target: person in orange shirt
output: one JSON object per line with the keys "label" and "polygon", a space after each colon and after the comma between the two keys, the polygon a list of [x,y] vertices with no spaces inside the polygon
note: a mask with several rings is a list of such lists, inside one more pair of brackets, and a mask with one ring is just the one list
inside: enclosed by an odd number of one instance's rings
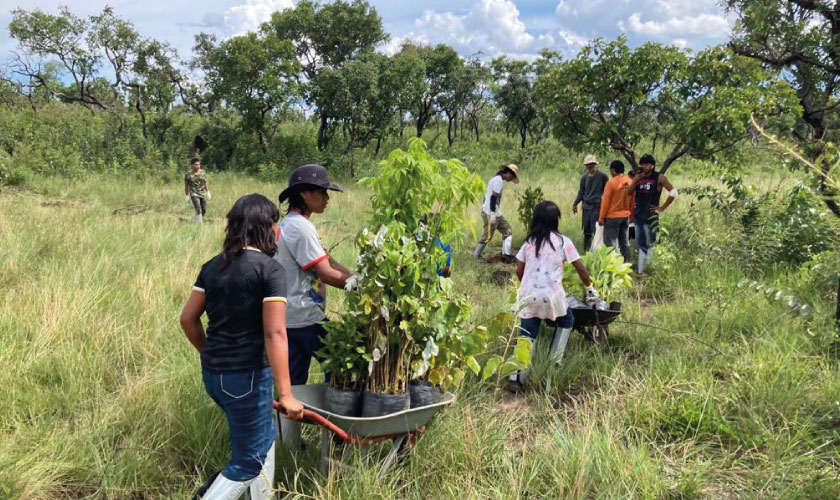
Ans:
{"label": "person in orange shirt", "polygon": [[610,165],[611,178],[607,183],[603,193],[598,222],[604,229],[604,245],[612,246],[619,250],[625,262],[629,262],[631,258],[628,235],[629,221],[634,199],[632,195],[627,193],[626,186],[630,185],[632,181],[628,176],[624,174],[625,168],[624,164],[618,160],[613,160]]}

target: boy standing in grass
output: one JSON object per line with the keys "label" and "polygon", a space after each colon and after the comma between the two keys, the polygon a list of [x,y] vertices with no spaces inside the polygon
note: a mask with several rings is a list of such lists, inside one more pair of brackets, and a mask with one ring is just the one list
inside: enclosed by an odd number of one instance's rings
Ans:
{"label": "boy standing in grass", "polygon": [[606,184],[603,195],[598,224],[604,227],[604,243],[608,246],[612,246],[619,250],[623,257],[625,262],[629,262],[631,258],[628,235],[629,229],[629,218],[632,210],[633,198],[625,189],[631,182],[631,178],[624,174],[625,166],[620,160],[613,160],[610,165],[610,173],[612,177]]}
{"label": "boy standing in grass", "polygon": [[596,228],[596,223],[598,219],[601,205],[601,200],[608,178],[603,172],[598,171],[597,167],[598,163],[596,157],[589,153],[584,159],[584,164],[587,172],[582,175],[580,181],[579,190],[573,204],[572,209],[573,214],[577,214],[578,210],[578,204],[583,203],[582,224],[582,228],[584,235],[584,252],[590,249],[592,241]]}
{"label": "boy standing in grass", "polygon": [[206,212],[206,203],[211,197],[208,183],[205,171],[201,169],[201,164],[198,158],[191,159],[191,169],[185,174],[184,183],[185,200],[193,205],[195,212],[194,222],[203,223],[203,217]]}

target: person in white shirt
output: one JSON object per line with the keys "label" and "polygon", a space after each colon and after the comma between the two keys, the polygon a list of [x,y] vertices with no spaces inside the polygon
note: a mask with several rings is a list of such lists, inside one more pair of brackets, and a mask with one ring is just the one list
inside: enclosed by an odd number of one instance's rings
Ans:
{"label": "person in white shirt", "polygon": [[498,230],[502,235],[503,239],[502,248],[502,260],[507,263],[515,262],[512,253],[512,243],[513,239],[511,226],[501,213],[502,192],[504,187],[504,182],[510,182],[519,183],[518,168],[515,164],[499,165],[498,172],[487,184],[487,189],[482,210],[483,233],[472,254],[474,258],[479,259],[483,251],[492,238],[494,231]]}
{"label": "person in white shirt", "polygon": [[[288,202],[287,213],[279,225],[276,242],[277,250],[274,258],[283,268],[286,279],[287,295],[286,322],[289,352],[289,372],[292,385],[301,385],[307,382],[311,360],[315,352],[321,348],[326,331],[322,325],[326,320],[326,285],[343,289],[352,272],[333,259],[324,247],[310,218],[314,214],[321,214],[326,210],[329,199],[328,191],[342,191],[339,186],[329,180],[326,168],[320,165],[311,164],[299,167],[291,173],[288,186],[279,196],[280,203]],[[283,443],[293,449],[299,447],[300,432],[299,423],[283,418],[280,423]],[[325,378],[328,383],[328,373]]]}
{"label": "person in white shirt", "polygon": [[[542,201],[535,208],[528,237],[516,256],[517,262],[517,276],[521,282],[517,296],[518,315],[521,322],[520,336],[531,339],[531,352],[532,358],[541,322],[546,321],[554,324],[554,333],[549,352],[549,356],[556,364],[560,365],[574,322],[572,309],[567,306],[567,299],[563,284],[563,270],[565,262],[570,262],[577,272],[586,289],[586,302],[591,303],[599,298],[591,279],[571,239],[559,233],[560,209],[553,201]],[[515,393],[525,385],[529,372],[527,368],[509,376],[509,389]]]}

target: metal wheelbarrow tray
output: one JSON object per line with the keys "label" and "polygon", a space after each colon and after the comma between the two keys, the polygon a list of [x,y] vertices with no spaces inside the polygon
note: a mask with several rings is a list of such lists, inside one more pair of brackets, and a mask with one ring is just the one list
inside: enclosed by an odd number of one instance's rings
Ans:
{"label": "metal wheelbarrow tray", "polygon": [[[351,447],[345,445],[340,462],[331,458],[333,440],[329,434],[333,434],[345,442],[361,446],[365,452],[370,443],[390,439],[394,442],[380,470],[379,477],[381,479],[394,462],[406,441],[413,442],[419,434],[423,434],[426,425],[434,415],[455,401],[455,394],[447,393],[443,394],[439,403],[410,409],[379,417],[352,417],[335,414],[324,409],[326,384],[307,384],[292,386],[292,393],[304,407],[304,414],[300,422],[323,427],[321,442],[321,469],[325,474],[331,465],[347,469],[344,462],[348,459]],[[280,403],[275,402],[275,408],[281,413]]]}

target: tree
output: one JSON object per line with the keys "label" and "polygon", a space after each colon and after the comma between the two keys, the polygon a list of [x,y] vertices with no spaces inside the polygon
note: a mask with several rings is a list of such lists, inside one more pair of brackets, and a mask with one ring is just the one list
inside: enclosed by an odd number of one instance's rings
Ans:
{"label": "tree", "polygon": [[492,65],[493,78],[496,83],[493,89],[494,98],[504,117],[506,126],[510,130],[519,132],[521,149],[525,147],[528,134],[533,135],[533,126],[538,115],[535,90],[533,84],[535,66],[531,63],[520,60],[511,60],[503,56],[493,60]]}
{"label": "tree", "polygon": [[214,38],[209,36],[210,46],[203,44],[202,62],[208,85],[216,99],[222,100],[241,114],[245,126],[257,134],[261,150],[266,153],[266,119],[273,112],[290,105],[299,94],[296,79],[300,67],[290,41],[280,39],[274,32],[258,33],[251,32],[244,35],[233,37],[213,46]]}
{"label": "tree", "polygon": [[[109,109],[114,103],[105,102],[91,90],[91,82],[96,78],[96,68],[99,63],[99,58],[89,50],[85,39],[89,22],[72,14],[66,7],[62,7],[58,15],[51,15],[37,9],[30,12],[22,9],[16,9],[12,11],[13,18],[9,26],[10,36],[17,40],[22,53],[14,53],[14,61],[11,72],[16,75],[30,79],[34,84],[46,88],[49,93],[64,100],[78,102],[88,107]],[[69,87],[60,87],[46,77],[43,70],[43,63],[35,58],[54,58],[74,83]]]}
{"label": "tree", "polygon": [[[10,24],[10,32],[18,41],[23,53],[15,55],[12,72],[28,81],[28,89],[40,88],[66,102],[78,102],[92,109],[109,109],[114,111],[122,122],[122,114],[127,105],[137,111],[141,118],[143,137],[147,137],[146,101],[151,87],[157,109],[167,108],[175,101],[174,89],[184,79],[173,63],[177,54],[166,45],[140,35],[131,23],[116,16],[112,8],[106,6],[100,13],[83,20],[62,7],[58,15],[47,14],[37,9],[30,12],[19,9],[13,11],[13,20]],[[66,75],[72,82],[65,86],[61,80]],[[109,69],[110,75],[104,75],[105,69]]]}
{"label": "tree", "polygon": [[411,104],[411,113],[415,121],[417,137],[422,137],[422,133],[429,122],[433,118],[441,111],[446,98],[445,94],[454,87],[454,77],[457,70],[462,64],[460,57],[452,47],[444,44],[439,44],[435,46],[424,46],[405,43],[401,50],[401,57],[413,64],[418,64],[421,60],[423,69],[423,77],[417,86],[413,87],[410,94]]}
{"label": "tree", "polygon": [[490,92],[491,70],[476,58],[472,58],[465,64],[462,78],[459,83],[466,91],[464,97],[463,108],[464,116],[469,118],[472,127],[475,135],[476,142],[480,142],[480,115],[487,105]]}
{"label": "tree", "polygon": [[809,160],[817,166],[820,172],[819,190],[824,196],[826,205],[834,215],[840,217],[840,211],[834,191],[826,181],[831,169],[832,159],[827,157],[827,145],[838,138],[838,86],[840,82],[840,5],[824,0],[725,0],[724,5],[738,17],[730,46],[735,53],[754,59],[779,72],[796,93],[801,110],[800,118],[792,134]]}
{"label": "tree", "polygon": [[[263,31],[272,31],[279,39],[291,41],[294,51],[302,66],[299,81],[304,91],[304,96],[309,104],[314,104],[321,73],[324,68],[336,69],[344,62],[366,52],[372,52],[377,44],[387,39],[379,14],[364,0],[354,0],[350,2],[340,0],[322,5],[309,0],[301,0],[294,8],[274,13],[270,22],[263,26]],[[318,148],[323,150],[329,140],[327,133],[328,119],[316,109],[320,122],[318,137]]]}
{"label": "tree", "polygon": [[677,160],[685,156],[707,158],[729,150],[749,133],[750,113],[755,112],[763,116],[775,113],[789,104],[790,94],[755,63],[719,47],[707,49],[692,57],[676,47],[650,43],[631,49],[623,36],[614,41],[597,40],[583,49],[576,58],[546,66],[540,75],[537,85],[541,105],[546,111],[555,135],[572,149],[611,149],[621,154],[633,168],[637,167],[637,147],[642,139],[651,138],[665,148],[667,154],[659,170],[665,172]]}

